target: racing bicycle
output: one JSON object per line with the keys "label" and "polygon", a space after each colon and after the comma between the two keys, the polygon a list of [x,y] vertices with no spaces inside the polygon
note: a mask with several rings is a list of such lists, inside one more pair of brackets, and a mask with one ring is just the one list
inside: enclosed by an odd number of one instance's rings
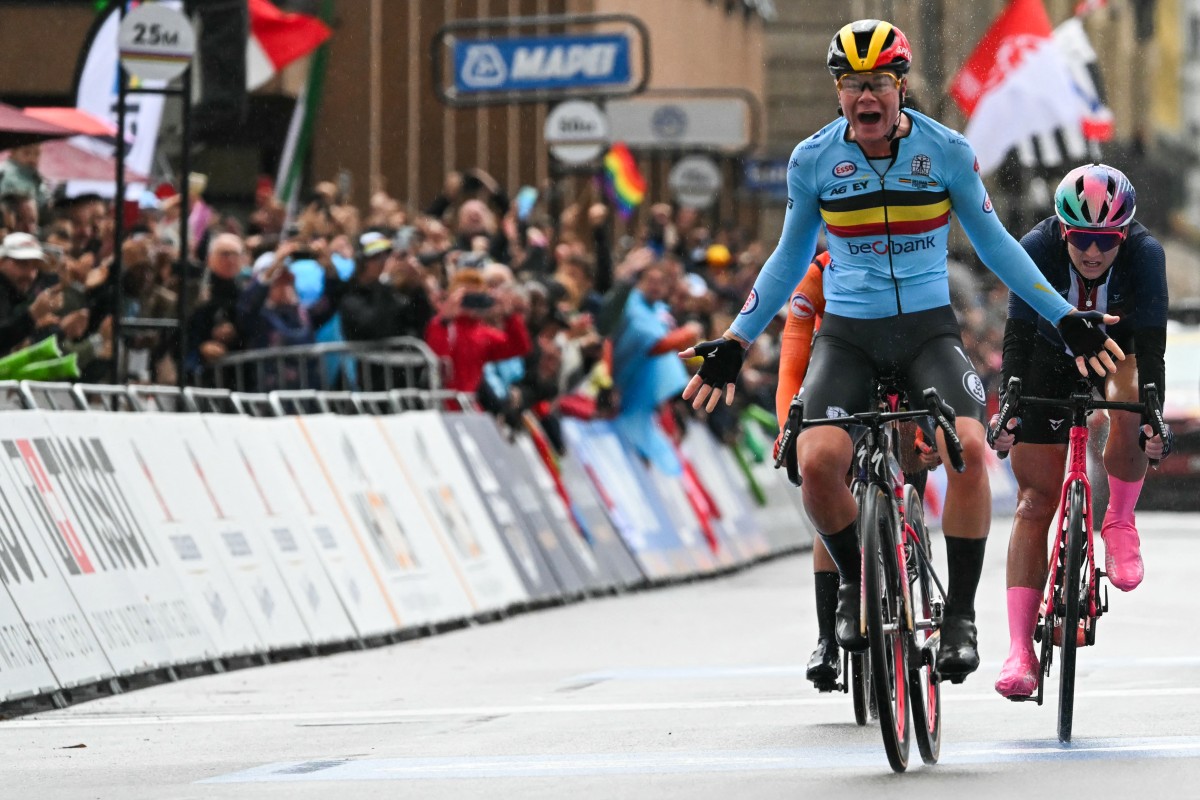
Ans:
{"label": "racing bicycle", "polygon": [[1097,567],[1094,548],[1091,486],[1087,475],[1088,417],[1093,410],[1119,410],[1139,413],[1155,434],[1162,435],[1163,419],[1156,385],[1147,383],[1142,390],[1143,402],[1115,402],[1098,399],[1087,382],[1081,382],[1079,390],[1062,399],[1022,396],[1021,379],[1012,377],[1006,388],[996,426],[990,426],[987,435],[989,445],[993,444],[998,431],[1005,429],[1011,419],[1020,417],[1023,408],[1035,406],[1048,406],[1069,410],[1071,417],[1067,466],[1061,494],[1053,547],[1049,561],[1049,578],[1034,638],[1040,645],[1037,692],[1028,696],[1013,696],[1010,700],[1043,703],[1045,678],[1051,673],[1054,646],[1061,649],[1058,714],[1058,739],[1065,743],[1072,739],[1077,647],[1094,645],[1099,617],[1109,610],[1107,589],[1099,581],[1106,574]]}
{"label": "racing bicycle", "polygon": [[[934,569],[929,534],[924,522],[922,498],[905,480],[897,458],[900,422],[930,417],[944,433],[951,465],[960,473],[964,467],[960,443],[954,427],[955,414],[932,387],[923,393],[925,410],[900,410],[904,398],[890,379],[877,385],[878,410],[830,418],[804,419],[801,395],[792,398],[776,464],[785,466],[791,483],[801,485],[794,440],[805,426],[832,425],[861,430],[856,452],[852,489],[857,502],[862,554],[862,625],[869,642],[865,660],[867,681],[855,680],[852,656],[849,675],[852,690],[873,699],[889,764],[896,773],[906,770],[913,733],[924,763],[936,764],[941,750],[941,686],[935,663],[946,590]],[[856,695],[856,719],[863,720]]]}

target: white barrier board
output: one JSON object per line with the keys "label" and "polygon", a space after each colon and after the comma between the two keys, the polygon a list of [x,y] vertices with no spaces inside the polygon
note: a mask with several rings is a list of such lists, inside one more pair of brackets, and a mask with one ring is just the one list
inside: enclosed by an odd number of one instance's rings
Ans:
{"label": "white barrier board", "polygon": [[[59,688],[54,676],[26,624],[21,618],[15,604],[3,585],[8,580],[7,576],[0,580],[0,702],[51,692]],[[7,532],[0,532],[0,575],[4,575],[6,565],[11,568],[11,561],[5,558],[12,555],[4,550],[4,537]]]}
{"label": "white barrier board", "polygon": [[359,536],[370,549],[394,598],[404,627],[469,617],[480,608],[468,594],[465,580],[455,571],[442,536],[430,513],[415,496],[381,432],[371,417],[320,416],[297,417],[297,423],[308,435]]}
{"label": "white barrier board", "polygon": [[415,411],[375,419],[377,429],[390,444],[393,458],[422,501],[437,517],[447,535],[448,551],[469,586],[469,591],[482,610],[497,610],[529,599],[479,496],[440,418],[440,411]]}
{"label": "white barrier board", "polygon": [[204,659],[213,648],[195,612],[147,531],[143,516],[136,512],[103,442],[95,435],[98,416],[89,412],[34,412],[42,428],[34,435],[34,418],[6,419],[5,440],[15,431],[23,431],[28,438],[17,434],[15,448],[25,468],[23,477],[40,502],[31,505],[51,525],[43,524],[58,566],[115,672],[120,675]]}
{"label": "white barrier board", "polygon": [[752,559],[767,555],[770,551],[770,545],[753,512],[750,498],[740,489],[741,481],[736,473],[736,466],[721,456],[720,451],[724,449],[704,424],[689,424],[681,449],[689,460],[720,513],[722,527],[726,533],[737,541],[746,558]]}
{"label": "white barrier board", "polygon": [[222,466],[212,464],[211,452],[215,446],[199,414],[146,414],[139,417],[140,424],[131,431],[132,438],[169,507],[190,523],[190,532],[212,549],[234,585],[246,613],[267,649],[287,649],[312,644],[308,631],[277,568],[269,556],[262,532],[248,525],[240,509],[221,494],[217,475]]}
{"label": "white barrier board", "polygon": [[[19,448],[32,437],[48,437],[49,431],[36,412],[0,412],[0,548],[4,551],[2,571],[8,594],[24,618],[55,679],[64,689],[114,676],[114,668],[103,652],[89,621],[80,608],[56,562],[61,557],[61,535],[49,520],[36,487],[32,482]],[[56,539],[60,542],[53,551],[51,542]]]}
{"label": "white barrier board", "polygon": [[388,599],[371,574],[371,567],[338,512],[327,485],[318,474],[311,490],[300,479],[301,472],[319,471],[312,453],[291,420],[224,415],[204,417],[222,450],[235,450],[246,461],[270,514],[291,521],[290,529],[298,531],[311,555],[325,571],[358,636],[377,636],[396,630],[400,624],[389,611]]}
{"label": "white barrier board", "polygon": [[199,417],[211,438],[196,437],[197,457],[206,470],[212,474],[215,490],[224,503],[238,509],[238,515],[248,526],[261,532],[268,553],[278,569],[314,644],[341,642],[358,636],[317,553],[313,548],[303,525],[292,513],[292,508],[284,503],[278,490],[281,476],[280,464],[251,459],[251,455],[269,455],[269,439],[256,435],[263,420],[238,416],[209,414]]}

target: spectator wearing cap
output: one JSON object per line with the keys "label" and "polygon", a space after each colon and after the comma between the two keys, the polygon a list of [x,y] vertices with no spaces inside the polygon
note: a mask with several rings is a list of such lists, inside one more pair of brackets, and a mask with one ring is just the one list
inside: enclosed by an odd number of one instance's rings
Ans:
{"label": "spectator wearing cap", "polygon": [[[463,270],[455,275],[438,315],[427,326],[425,338],[429,346],[446,364],[445,388],[474,394],[478,391],[483,375],[483,367],[487,363],[524,355],[530,351],[531,343],[524,317],[528,302],[517,292],[507,292],[496,297],[489,293],[484,277],[477,270]],[[498,302],[497,314],[502,321],[502,330],[491,326],[485,320]]]}
{"label": "spectator wearing cap", "polygon": [[[424,270],[408,250],[396,249],[392,240],[381,232],[369,231],[359,238],[359,253],[354,272],[339,305],[343,336],[349,342],[376,342],[399,337],[423,338],[426,327],[434,315],[434,309],[425,287]],[[408,383],[408,373],[402,369],[390,370],[382,364],[372,364],[364,375],[362,388],[378,390],[386,388],[404,388]]]}
{"label": "spectator wearing cap", "polygon": [[32,289],[39,272],[39,265],[44,259],[44,253],[38,240],[29,233],[8,233],[0,247],[0,354],[6,354],[23,342],[37,329],[58,324],[56,313],[62,306],[62,286],[53,286],[33,296]]}

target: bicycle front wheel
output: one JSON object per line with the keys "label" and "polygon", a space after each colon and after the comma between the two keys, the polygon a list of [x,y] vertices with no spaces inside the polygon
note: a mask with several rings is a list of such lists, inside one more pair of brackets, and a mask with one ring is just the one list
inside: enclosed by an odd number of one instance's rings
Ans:
{"label": "bicycle front wheel", "polygon": [[871,687],[870,676],[869,655],[866,651],[859,653],[847,653],[848,669],[846,673],[849,679],[856,724],[863,727],[875,716],[870,697]]}
{"label": "bicycle front wheel", "polygon": [[887,758],[894,771],[901,772],[907,768],[910,745],[907,675],[907,626],[901,580],[906,579],[906,572],[899,558],[894,520],[889,498],[880,486],[871,485],[866,488],[860,525],[862,531],[864,606],[866,614],[872,684]]}
{"label": "bicycle front wheel", "polygon": [[911,532],[907,546],[907,562],[914,627],[912,634],[913,649],[912,654],[920,659],[908,665],[908,681],[911,698],[911,710],[916,743],[925,764],[936,764],[940,754],[941,712],[941,685],[934,677],[934,653],[925,648],[933,632],[932,627],[936,592],[932,572],[932,549],[924,519],[922,501],[914,487],[908,485],[905,494],[905,518]]}
{"label": "bicycle front wheel", "polygon": [[1088,577],[1083,567],[1086,562],[1087,533],[1085,529],[1085,511],[1086,495],[1082,482],[1077,480],[1071,484],[1068,493],[1069,502],[1066,529],[1060,533],[1064,538],[1065,555],[1062,560],[1061,599],[1063,607],[1061,634],[1061,653],[1058,725],[1058,738],[1064,743],[1070,741],[1072,734],[1076,660],[1081,612],[1085,605],[1089,588]]}

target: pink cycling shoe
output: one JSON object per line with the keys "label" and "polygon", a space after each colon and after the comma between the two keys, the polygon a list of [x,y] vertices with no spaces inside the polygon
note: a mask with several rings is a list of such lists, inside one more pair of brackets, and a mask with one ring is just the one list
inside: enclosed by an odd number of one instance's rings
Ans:
{"label": "pink cycling shoe", "polygon": [[1031,650],[1020,648],[1010,653],[1003,666],[999,677],[995,684],[995,688],[998,693],[1007,698],[1031,696],[1037,687],[1038,673],[1040,666],[1039,662]]}
{"label": "pink cycling shoe", "polygon": [[1140,551],[1140,539],[1132,517],[1128,519],[1112,519],[1111,514],[1106,516],[1101,533],[1105,543],[1105,570],[1110,583],[1119,590],[1127,592],[1135,588],[1142,582],[1144,575],[1144,566]]}

